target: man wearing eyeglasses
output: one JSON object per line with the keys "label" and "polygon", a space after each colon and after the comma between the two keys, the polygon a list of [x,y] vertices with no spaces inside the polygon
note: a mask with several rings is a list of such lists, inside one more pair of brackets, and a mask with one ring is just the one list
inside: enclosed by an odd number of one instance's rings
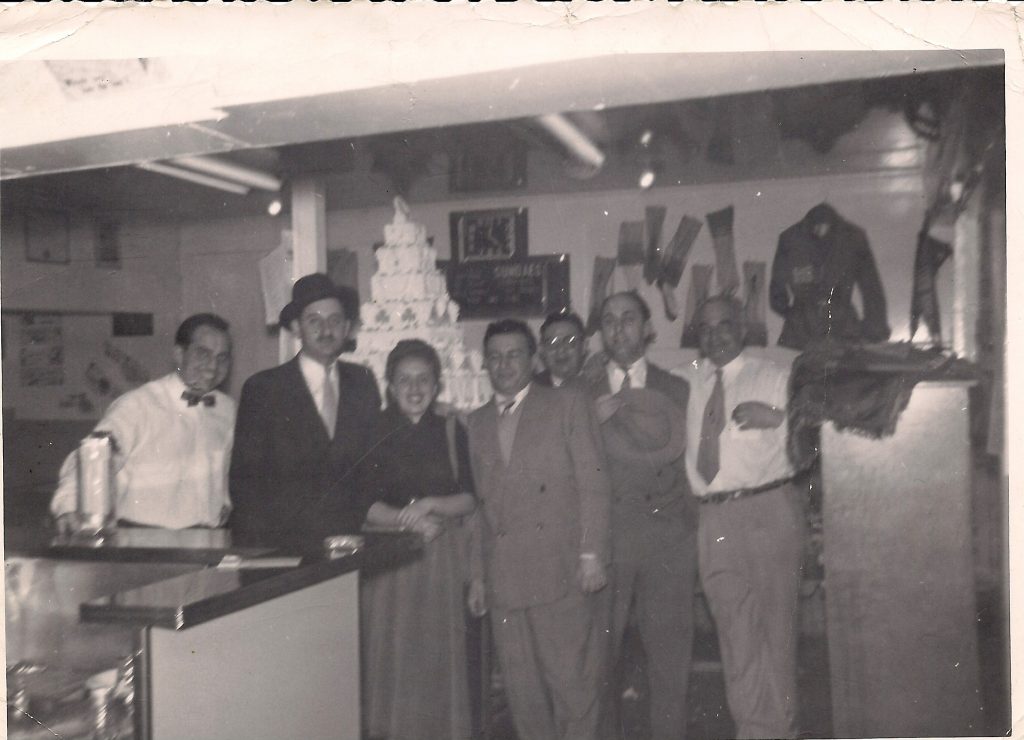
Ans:
{"label": "man wearing eyeglasses", "polygon": [[577,314],[570,312],[557,312],[549,315],[541,325],[539,355],[545,369],[536,375],[535,380],[540,384],[557,388],[574,379],[580,374],[587,352],[585,330],[582,320]]}
{"label": "man wearing eyeglasses", "polygon": [[262,371],[247,380],[241,392],[229,480],[234,509],[230,523],[237,544],[297,544],[315,542],[328,535],[358,532],[367,512],[356,491],[352,470],[368,449],[371,423],[381,404],[375,379],[366,367],[337,360],[353,334],[359,308],[358,295],[350,288],[336,286],[325,274],[317,273],[300,278],[293,286],[292,300],[280,313],[280,325],[301,338],[301,350],[295,358],[280,366]]}

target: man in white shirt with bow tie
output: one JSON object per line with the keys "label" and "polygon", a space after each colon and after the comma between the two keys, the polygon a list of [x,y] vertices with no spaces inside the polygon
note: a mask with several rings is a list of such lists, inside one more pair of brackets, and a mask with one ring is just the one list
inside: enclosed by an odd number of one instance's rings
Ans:
{"label": "man in white shirt with bow tie", "polygon": [[[176,331],[174,353],[176,371],[117,397],[95,429],[113,434],[117,516],[122,524],[181,529],[192,527],[217,527],[223,525],[231,509],[227,488],[227,462],[231,449],[235,417],[235,401],[217,389],[228,375],[231,359],[231,343],[228,323],[215,314],[197,314],[186,319]],[[60,531],[74,529],[77,486],[77,455],[73,452],[62,465],[59,483],[50,505]]]}
{"label": "man in white shirt with bow tie", "polygon": [[717,295],[702,303],[696,317],[702,359],[680,371],[690,384],[686,464],[691,487],[701,505],[698,538],[701,582],[718,630],[728,701],[738,738],[788,738],[797,736],[796,657],[798,630],[798,601],[805,536],[805,523],[800,494],[792,482],[794,472],[786,454],[788,369],[744,351],[744,311],[738,299]]}

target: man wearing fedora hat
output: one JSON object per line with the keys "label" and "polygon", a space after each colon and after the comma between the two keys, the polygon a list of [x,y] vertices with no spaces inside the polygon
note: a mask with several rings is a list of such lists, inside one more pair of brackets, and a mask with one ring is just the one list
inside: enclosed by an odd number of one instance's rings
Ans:
{"label": "man wearing fedora hat", "polygon": [[[686,412],[688,384],[646,360],[646,348],[652,336],[649,306],[636,292],[623,292],[606,297],[600,312],[600,330],[607,363],[592,363],[586,371],[588,388],[595,401],[609,464],[613,490],[611,522],[613,559],[609,609],[612,667],[618,662],[626,626],[633,615],[645,653],[650,695],[650,719],[652,740],[676,740],[685,737],[687,689],[692,650],[694,588],[696,581],[696,513],[685,472]],[[607,730],[617,736],[619,723],[615,719],[619,689],[615,679],[609,689]]]}
{"label": "man wearing fedora hat", "polygon": [[336,286],[325,274],[317,273],[302,277],[293,285],[292,300],[281,310],[279,324],[301,338],[301,349],[296,357],[280,366],[259,372],[248,379],[241,392],[230,471],[230,490],[235,509],[229,522],[237,541],[249,544],[310,543],[328,535],[359,531],[366,513],[354,486],[352,470],[368,448],[370,424],[380,407],[379,391],[369,368],[337,360],[350,341],[358,317],[359,301],[354,289]]}
{"label": "man wearing fedora hat", "polygon": [[680,370],[690,384],[688,427],[691,442],[686,453],[687,473],[700,506],[699,545],[701,581],[719,636],[728,703],[738,738],[796,737],[796,651],[798,632],[798,603],[805,538],[805,522],[799,490],[792,483],[794,472],[786,453],[787,429],[788,369],[744,350],[745,329],[743,304],[731,296],[713,296],[700,305],[695,317],[702,359]]}

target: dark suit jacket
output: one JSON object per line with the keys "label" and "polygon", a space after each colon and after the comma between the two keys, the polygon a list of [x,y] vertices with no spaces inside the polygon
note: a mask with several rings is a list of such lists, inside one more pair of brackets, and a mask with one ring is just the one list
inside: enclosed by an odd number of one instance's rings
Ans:
{"label": "dark suit jacket", "polygon": [[358,532],[367,513],[353,479],[353,468],[367,451],[373,421],[381,405],[376,382],[368,368],[339,361],[339,402],[334,440],[329,437],[303,377],[297,357],[283,365],[256,373],[244,383],[238,408],[229,480],[233,511],[229,525],[238,544],[304,544],[316,547],[324,536]]}
{"label": "dark suit jacket", "polygon": [[545,370],[539,372],[534,375],[534,381],[539,384],[548,387],[552,387],[552,380],[550,371],[545,369]]}
{"label": "dark suit jacket", "polygon": [[[685,468],[685,455],[681,455],[675,462],[660,466],[630,462],[609,458],[613,495],[613,506],[618,521],[620,514],[652,517],[696,520],[696,512]],[[686,381],[648,362],[646,384],[647,389],[659,392],[678,405],[684,415],[688,406],[689,386]],[[594,399],[612,392],[605,371],[598,376],[588,380],[588,392]]]}
{"label": "dark suit jacket", "polygon": [[534,383],[522,403],[509,465],[504,464],[498,441],[497,409],[493,400],[470,415],[468,422],[471,464],[480,504],[474,523],[471,569],[473,575],[485,579],[489,602],[502,609],[516,609],[558,601],[578,586],[576,576],[580,553],[593,552],[607,564],[609,557],[609,484],[597,422],[586,394],[577,386],[556,390]]}

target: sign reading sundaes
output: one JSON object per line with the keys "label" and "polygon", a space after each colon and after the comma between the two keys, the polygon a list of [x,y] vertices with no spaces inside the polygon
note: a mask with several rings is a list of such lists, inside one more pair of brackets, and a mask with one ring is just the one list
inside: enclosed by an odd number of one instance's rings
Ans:
{"label": "sign reading sundaes", "polygon": [[462,328],[458,325],[459,305],[449,297],[444,276],[436,269],[436,250],[428,243],[425,227],[410,220],[408,206],[401,197],[394,199],[395,213],[393,221],[384,227],[385,244],[376,251],[377,270],[371,279],[371,301],[364,303],[360,310],[361,327],[354,359],[370,367],[377,378],[383,398],[386,385],[385,370],[387,356],[398,342],[405,339],[421,339],[436,348],[442,363],[442,387],[439,400],[460,409],[473,409],[487,402],[492,393],[480,352],[465,350]]}

